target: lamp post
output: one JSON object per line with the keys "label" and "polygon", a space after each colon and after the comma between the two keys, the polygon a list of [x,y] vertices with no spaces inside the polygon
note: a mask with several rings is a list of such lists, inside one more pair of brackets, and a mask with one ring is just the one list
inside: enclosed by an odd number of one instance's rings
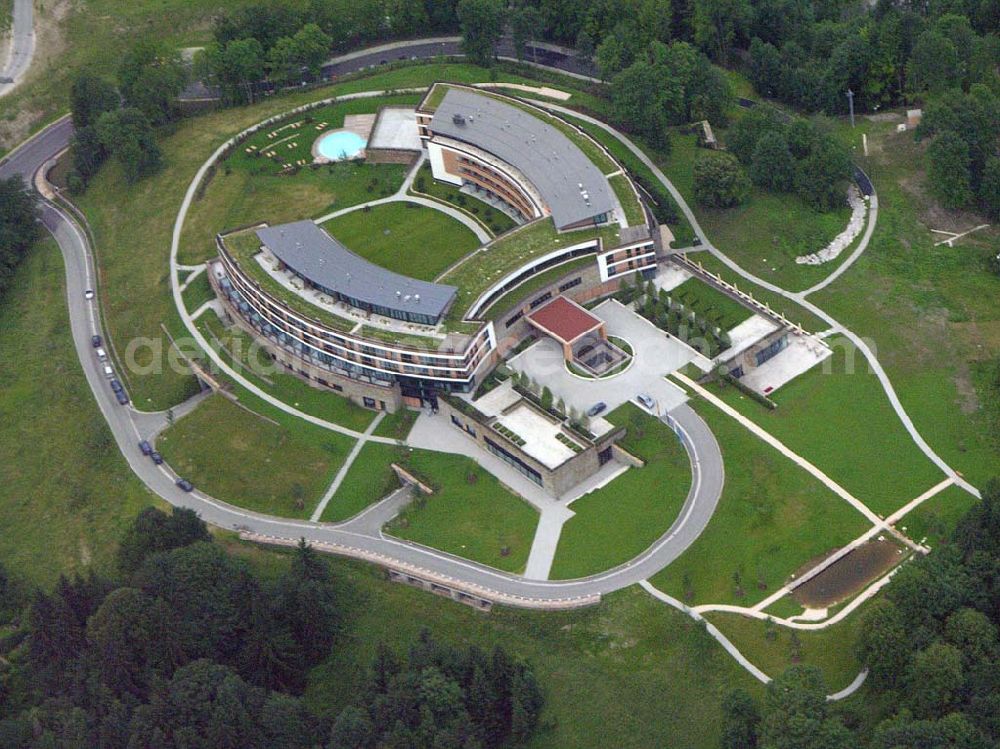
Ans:
{"label": "lamp post", "polygon": [[855,126],[853,100],[854,96],[853,92],[850,88],[847,93],[847,96],[849,100],[849,107],[851,124],[852,130]]}

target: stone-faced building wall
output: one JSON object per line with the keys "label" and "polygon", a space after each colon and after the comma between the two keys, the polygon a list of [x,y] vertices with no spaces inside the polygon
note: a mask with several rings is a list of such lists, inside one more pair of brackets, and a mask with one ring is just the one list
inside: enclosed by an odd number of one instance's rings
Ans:
{"label": "stone-faced building wall", "polygon": [[[499,458],[554,496],[559,497],[598,472],[602,466],[617,458],[612,446],[625,435],[625,428],[614,429],[586,446],[583,450],[553,469],[549,468],[523,450],[492,427],[494,419],[483,414],[474,407],[454,397],[439,398],[439,408],[448,421],[451,428],[459,430],[483,449]],[[582,438],[578,435],[566,432],[576,443],[583,443]]]}

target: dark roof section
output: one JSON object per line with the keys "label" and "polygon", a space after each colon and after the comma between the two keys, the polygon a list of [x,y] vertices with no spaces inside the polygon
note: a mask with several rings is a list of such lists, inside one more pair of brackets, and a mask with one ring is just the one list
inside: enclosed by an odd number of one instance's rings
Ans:
{"label": "dark roof section", "polygon": [[601,326],[604,322],[576,303],[563,296],[558,296],[546,305],[528,315],[529,322],[558,340],[568,344]]}
{"label": "dark roof section", "polygon": [[526,111],[488,96],[457,88],[450,88],[435,112],[430,127],[433,132],[468,143],[490,153],[521,171],[534,186],[548,205],[557,228],[562,228],[613,210],[615,204],[611,189],[602,173],[580,149],[558,129]]}
{"label": "dark roof section", "polygon": [[258,229],[256,233],[260,240],[275,256],[298,274],[320,286],[372,305],[440,317],[446,310],[456,294],[456,287],[417,280],[385,269],[353,253],[310,220],[304,220],[291,223]]}

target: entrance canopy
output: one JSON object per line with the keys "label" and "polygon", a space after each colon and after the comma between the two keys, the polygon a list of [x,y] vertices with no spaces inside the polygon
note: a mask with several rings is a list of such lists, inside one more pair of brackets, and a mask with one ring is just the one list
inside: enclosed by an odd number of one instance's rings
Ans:
{"label": "entrance canopy", "polygon": [[589,334],[593,334],[604,339],[604,321],[593,315],[578,304],[563,296],[559,296],[527,316],[527,320],[533,327],[555,339],[566,347],[571,347],[574,342]]}

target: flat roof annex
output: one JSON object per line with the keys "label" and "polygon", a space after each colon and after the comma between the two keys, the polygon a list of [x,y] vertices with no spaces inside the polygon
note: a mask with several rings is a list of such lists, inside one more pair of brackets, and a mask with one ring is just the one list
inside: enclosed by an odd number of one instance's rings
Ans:
{"label": "flat roof annex", "polygon": [[615,202],[606,178],[580,148],[556,128],[528,112],[489,96],[457,88],[449,88],[442,102],[436,109],[429,127],[431,131],[475,146],[492,154],[521,171],[534,186],[547,204],[557,228],[567,227],[613,210]]}
{"label": "flat roof annex", "polygon": [[581,337],[601,327],[604,323],[601,319],[592,314],[579,305],[563,296],[559,296],[537,310],[527,315],[527,319],[532,325],[561,342],[567,344],[571,344]]}
{"label": "flat roof annex", "polygon": [[258,229],[256,233],[261,242],[280,260],[298,274],[317,285],[371,305],[437,317],[442,316],[457,293],[457,287],[418,280],[387,270],[355,254],[309,219]]}

